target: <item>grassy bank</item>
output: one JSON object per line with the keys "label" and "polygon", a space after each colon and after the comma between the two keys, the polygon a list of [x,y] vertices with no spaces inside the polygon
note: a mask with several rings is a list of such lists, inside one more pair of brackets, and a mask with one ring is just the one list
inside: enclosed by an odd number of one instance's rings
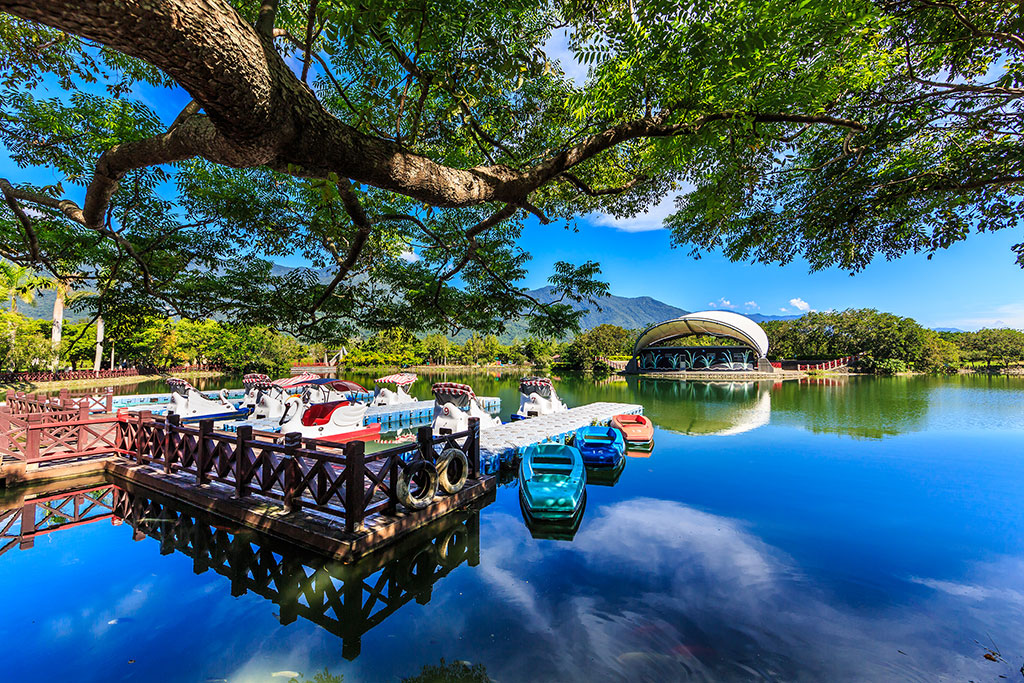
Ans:
{"label": "grassy bank", "polygon": [[352,372],[390,374],[400,372],[410,372],[423,375],[430,375],[450,373],[469,374],[485,374],[497,372],[522,372],[531,373],[540,370],[533,365],[426,365],[405,367],[393,366],[347,366],[340,372]]}

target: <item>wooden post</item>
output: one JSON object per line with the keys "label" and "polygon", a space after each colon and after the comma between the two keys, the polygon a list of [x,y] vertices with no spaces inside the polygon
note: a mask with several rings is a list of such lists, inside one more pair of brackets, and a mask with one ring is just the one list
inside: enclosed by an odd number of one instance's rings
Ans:
{"label": "wooden post", "polygon": [[480,518],[479,511],[473,511],[465,522],[468,533],[467,543],[469,547],[468,560],[468,565],[472,567],[478,566],[480,562]]}
{"label": "wooden post", "polygon": [[469,420],[469,429],[470,433],[469,438],[469,452],[466,454],[469,461],[469,477],[476,480],[479,476],[480,454],[480,419],[472,416]]}
{"label": "wooden post", "polygon": [[80,423],[77,428],[77,450],[80,452],[87,450],[87,425],[82,423],[89,421],[89,410],[87,405],[80,405],[78,409],[78,414],[77,419]]}
{"label": "wooden post", "polygon": [[364,497],[365,443],[361,441],[355,441],[345,444],[345,455],[346,463],[344,472],[346,477],[345,523],[347,532],[361,531],[363,527],[364,503]]}
{"label": "wooden post", "polygon": [[235,494],[237,498],[243,498],[247,487],[243,484],[248,463],[247,458],[247,454],[249,447],[248,443],[252,438],[252,425],[244,425],[239,427],[236,432],[235,449]]}
{"label": "wooden post", "polygon": [[425,460],[432,463],[436,460],[436,454],[433,449],[433,434],[430,426],[420,426],[417,431],[417,442],[419,447],[420,457]]}
{"label": "wooden post", "polygon": [[207,483],[206,471],[209,465],[209,454],[208,443],[212,436],[213,428],[213,419],[202,419],[199,423],[198,447],[196,457],[196,473],[197,485],[201,486]]}
{"label": "wooden post", "polygon": [[38,460],[40,456],[40,433],[41,425],[37,424],[41,422],[42,414],[29,414],[24,417],[27,423],[26,428],[25,457],[26,463],[31,463]]}
{"label": "wooden post", "polygon": [[[400,471],[400,453],[395,452],[390,455],[388,468],[389,486],[389,503],[385,510],[389,514],[393,515],[397,513],[398,500],[396,488]],[[382,478],[384,474],[382,470],[381,474]]]}
{"label": "wooden post", "polygon": [[173,451],[174,445],[173,431],[180,426],[180,416],[176,414],[168,414],[165,419],[164,447],[163,452],[165,467],[165,473],[170,475],[173,471],[173,461],[175,453]]}
{"label": "wooden post", "polygon": [[137,429],[135,435],[135,441],[136,461],[140,466],[145,462],[143,454],[144,446],[143,442],[144,438],[143,426],[151,417],[151,411],[140,411],[137,415]]}
{"label": "wooden post", "polygon": [[299,492],[299,481],[301,477],[301,472],[297,460],[297,452],[301,445],[301,433],[297,432],[286,433],[284,444],[286,451],[285,455],[284,484],[284,508],[286,513],[294,512],[301,508],[301,502]]}

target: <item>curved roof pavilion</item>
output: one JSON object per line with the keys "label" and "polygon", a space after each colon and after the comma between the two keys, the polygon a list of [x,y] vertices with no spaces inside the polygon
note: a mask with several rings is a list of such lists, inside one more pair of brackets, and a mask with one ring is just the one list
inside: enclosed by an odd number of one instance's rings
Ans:
{"label": "curved roof pavilion", "polygon": [[713,310],[689,313],[681,317],[659,323],[648,328],[641,333],[634,346],[633,355],[654,344],[681,337],[697,335],[707,335],[732,338],[747,345],[757,352],[760,358],[765,358],[769,345],[767,336],[757,323],[745,316],[734,312]]}

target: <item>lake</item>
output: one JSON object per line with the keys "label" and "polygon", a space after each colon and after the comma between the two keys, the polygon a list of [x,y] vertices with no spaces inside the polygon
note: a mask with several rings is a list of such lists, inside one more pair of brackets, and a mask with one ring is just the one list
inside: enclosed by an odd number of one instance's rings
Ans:
{"label": "lake", "polygon": [[[340,567],[278,548],[272,540],[145,497],[145,492],[110,494],[137,506],[141,527],[101,520],[36,536],[32,548],[11,547],[0,556],[0,579],[5,588],[0,636],[7,643],[6,680],[286,681],[296,672],[309,679],[323,670],[346,681],[398,681],[444,661],[480,664],[493,681],[977,681],[1020,680],[1024,655],[1024,378],[860,377],[753,383],[561,378],[555,388],[569,407],[600,400],[642,403],[657,427],[653,452],[630,458],[614,486],[589,485],[585,516],[571,541],[534,538],[522,520],[514,477],[506,477],[493,503],[397,550],[383,566]],[[518,405],[517,376],[449,375],[445,379],[471,383],[479,395],[501,395],[505,420]],[[188,536],[166,525],[179,514],[188,519]],[[430,384],[421,378],[412,393],[428,398]]]}

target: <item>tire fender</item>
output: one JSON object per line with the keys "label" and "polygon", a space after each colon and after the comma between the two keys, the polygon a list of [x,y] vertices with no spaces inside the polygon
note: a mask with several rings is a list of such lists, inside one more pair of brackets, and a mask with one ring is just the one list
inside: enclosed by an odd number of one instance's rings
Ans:
{"label": "tire fender", "polygon": [[457,448],[446,448],[440,455],[435,465],[437,473],[438,485],[443,492],[450,495],[459,492],[464,486],[468,476],[469,468],[468,458],[464,452]]}
{"label": "tire fender", "polygon": [[[409,510],[419,510],[427,507],[437,493],[438,483],[438,472],[432,464],[424,460],[417,460],[403,467],[399,473],[395,486],[396,495],[400,503]],[[426,485],[422,486],[415,496],[411,490],[412,481],[419,475],[424,475],[427,479]]]}

